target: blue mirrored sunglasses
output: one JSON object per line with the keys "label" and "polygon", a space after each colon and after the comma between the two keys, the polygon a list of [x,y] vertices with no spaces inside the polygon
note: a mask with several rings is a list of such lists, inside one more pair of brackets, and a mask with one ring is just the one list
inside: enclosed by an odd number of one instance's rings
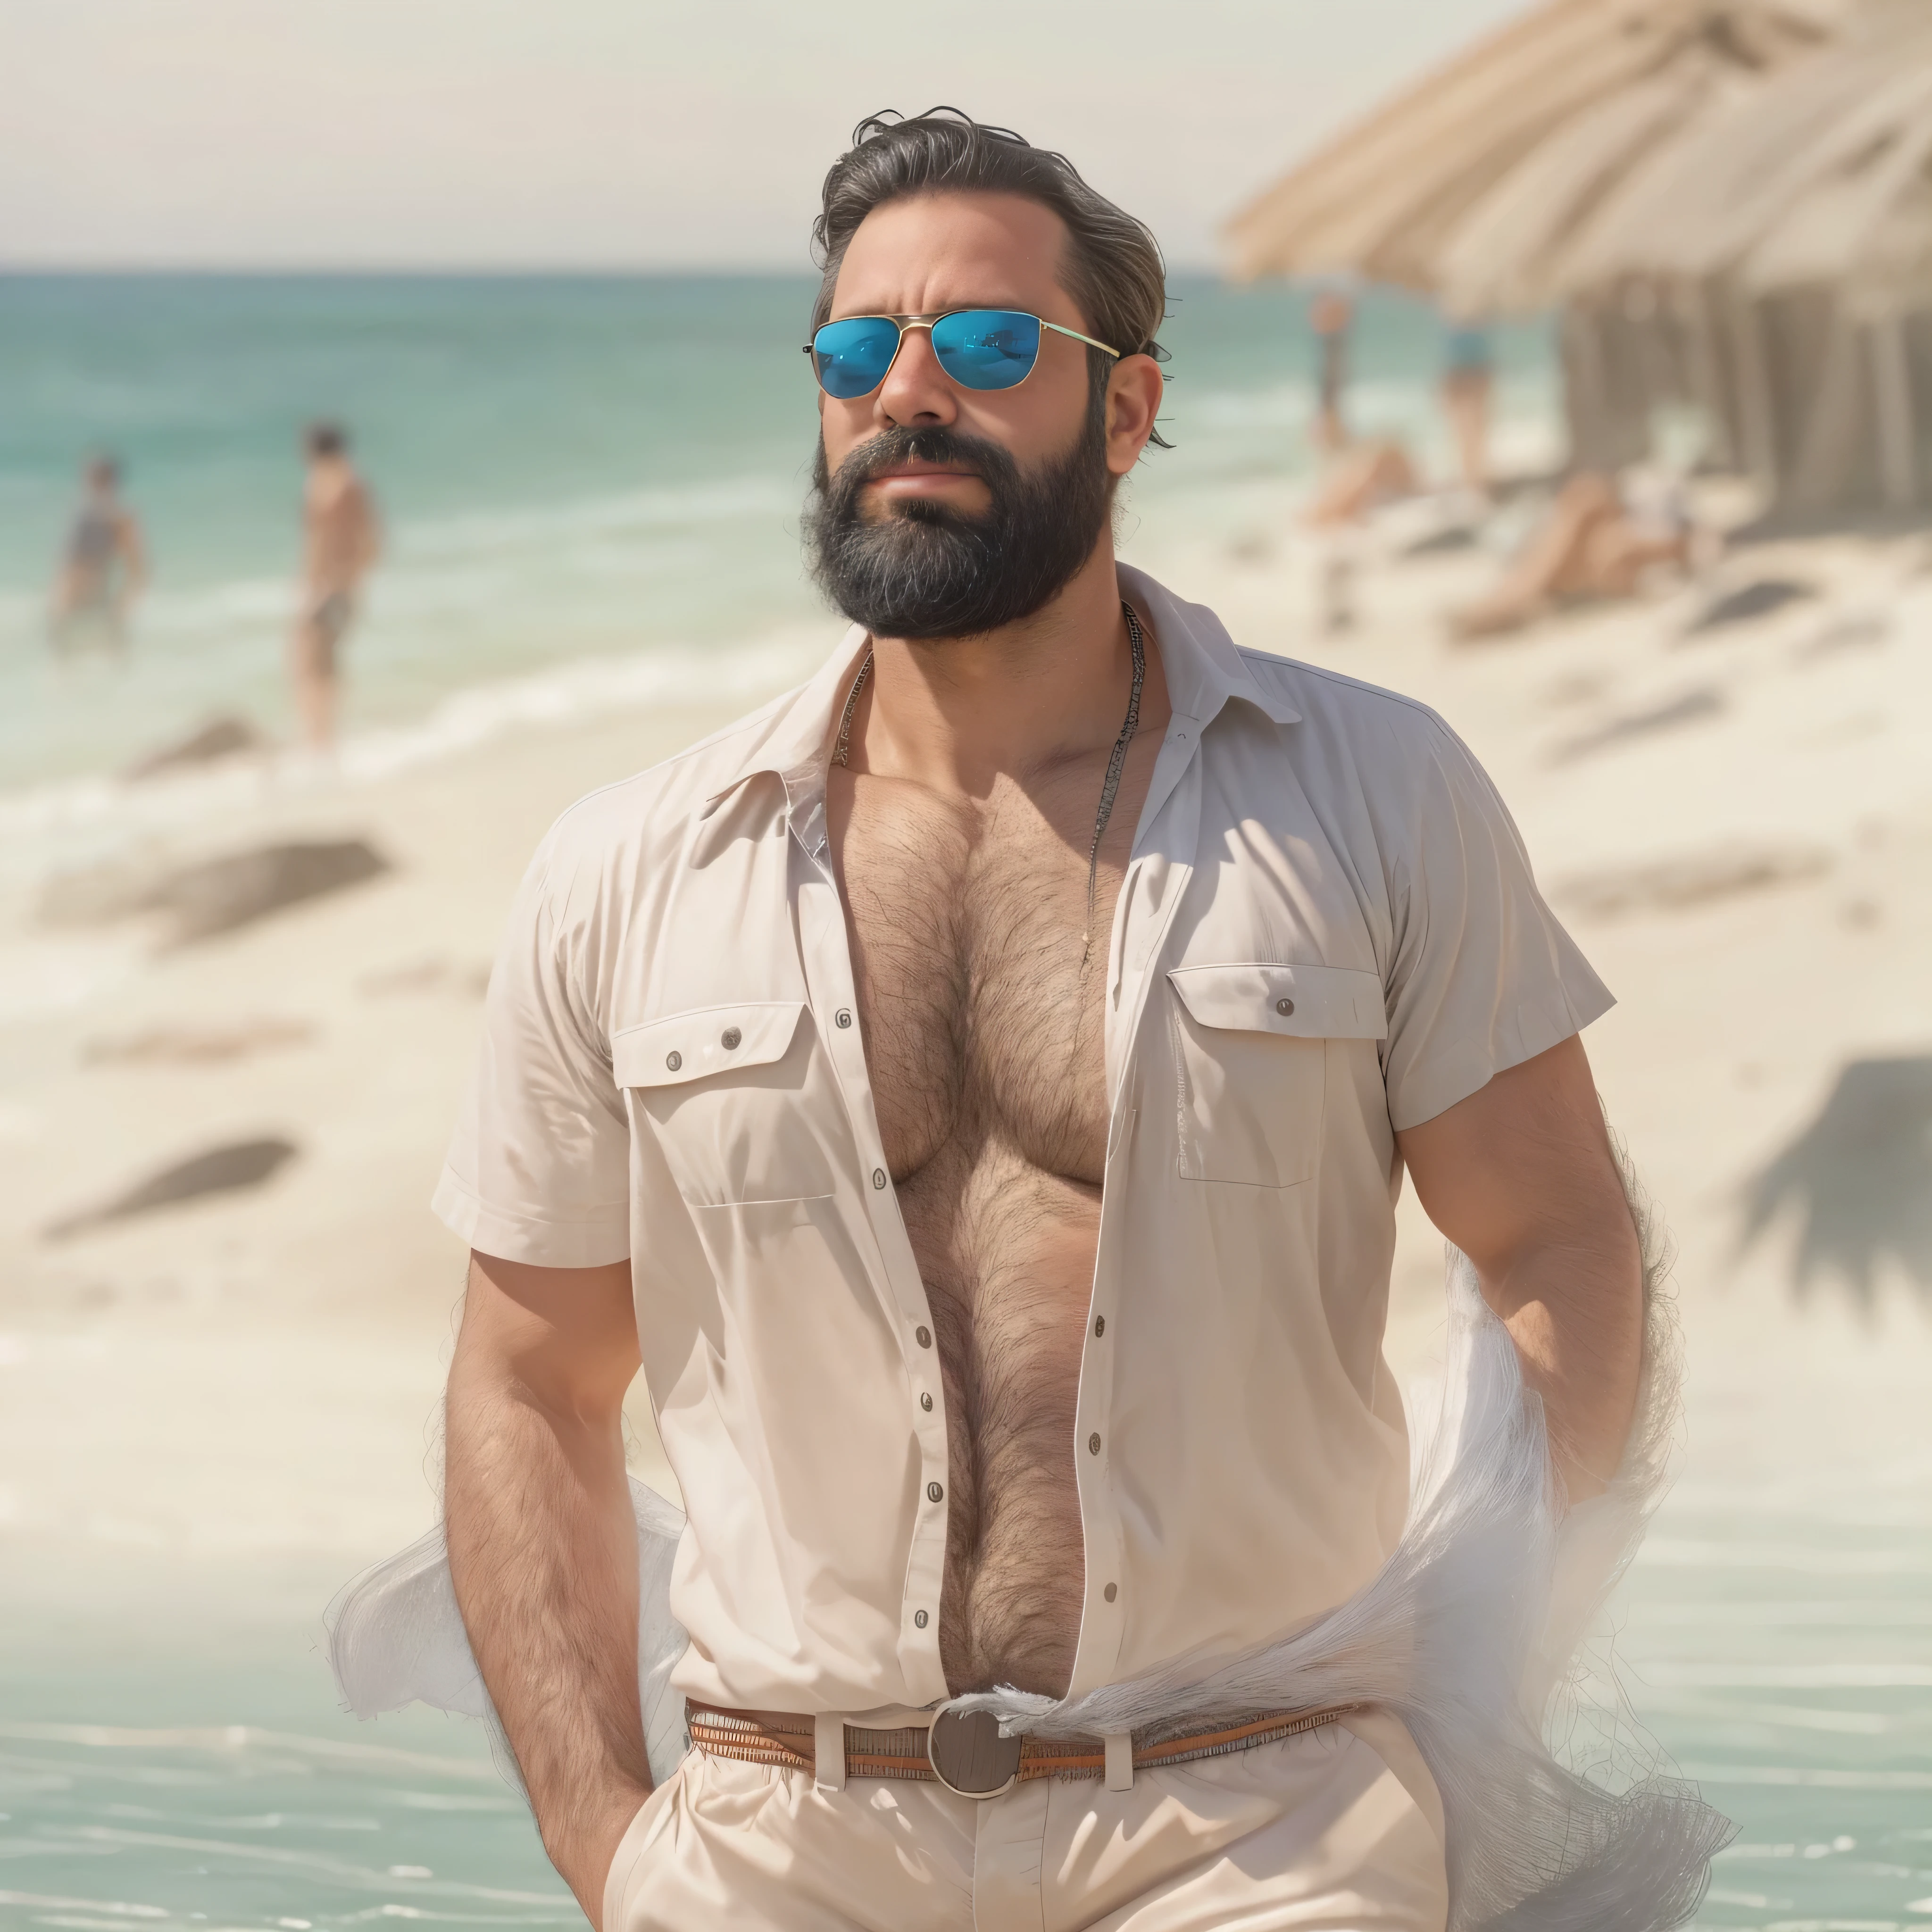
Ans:
{"label": "blue mirrored sunglasses", "polygon": [[838,400],[857,400],[876,391],[890,371],[908,329],[926,328],[943,372],[962,388],[978,391],[1008,390],[1023,382],[1037,362],[1042,329],[1049,329],[1120,360],[1121,352],[1078,332],[1028,314],[1002,310],[969,309],[932,315],[864,316],[830,322],[818,328],[806,350],[824,392]]}

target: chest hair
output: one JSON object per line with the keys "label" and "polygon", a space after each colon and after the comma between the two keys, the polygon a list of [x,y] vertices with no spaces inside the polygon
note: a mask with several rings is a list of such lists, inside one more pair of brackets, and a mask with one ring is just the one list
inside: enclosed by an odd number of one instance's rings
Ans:
{"label": "chest hair", "polygon": [[941,1610],[941,1654],[954,1689],[1004,1681],[1052,1690],[1070,1673],[1084,1584],[1072,1437],[1107,1135],[1102,1004],[1112,915],[1156,746],[1142,742],[1131,758],[1102,856],[1091,946],[1085,933],[1088,848],[1105,759],[1080,761],[1028,788],[1002,780],[983,802],[944,798],[922,788],[867,778],[834,802],[855,975],[875,1108],[901,1208],[932,1307],[947,1406],[950,1473],[947,1574]]}

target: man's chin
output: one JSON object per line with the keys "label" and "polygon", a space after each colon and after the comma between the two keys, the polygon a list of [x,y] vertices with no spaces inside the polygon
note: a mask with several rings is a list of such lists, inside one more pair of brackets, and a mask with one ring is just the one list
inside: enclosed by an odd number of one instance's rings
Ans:
{"label": "man's chin", "polygon": [[979,521],[950,502],[935,498],[907,498],[862,506],[858,519],[860,527],[875,530],[889,530],[895,526],[963,531],[976,526]]}

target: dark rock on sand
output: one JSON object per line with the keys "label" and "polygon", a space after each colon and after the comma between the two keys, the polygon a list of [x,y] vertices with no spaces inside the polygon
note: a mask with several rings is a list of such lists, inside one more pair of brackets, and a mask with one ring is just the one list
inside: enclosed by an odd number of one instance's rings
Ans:
{"label": "dark rock on sand", "polygon": [[244,1191],[263,1184],[299,1152],[294,1142],[277,1137],[267,1137],[214,1148],[172,1165],[106,1203],[62,1218],[49,1225],[43,1232],[48,1240],[62,1240],[93,1229],[134,1219],[160,1209],[217,1194]]}
{"label": "dark rock on sand", "polygon": [[1552,888],[1552,899],[1586,917],[1610,918],[1642,911],[1688,911],[1726,898],[1802,882],[1828,872],[1834,862],[1829,853],[1814,848],[1765,848],[1725,849],[1688,855],[1634,867],[1573,875]]}
{"label": "dark rock on sand", "polygon": [[92,925],[156,912],[171,917],[167,943],[178,946],[238,929],[284,908],[366,881],[391,870],[389,862],[364,840],[297,842],[261,846],[167,871],[157,877],[148,868],[122,862],[56,878],[44,891],[39,912],[44,923],[56,926]]}
{"label": "dark rock on sand", "polygon": [[1695,636],[1766,617],[1794,602],[1812,598],[1819,595],[1815,586],[1796,580],[1772,578],[1758,580],[1718,598],[1704,608],[1689,626],[1686,635]]}
{"label": "dark rock on sand", "polygon": [[1552,763],[1567,764],[1629,742],[1690,724],[1708,721],[1722,715],[1726,707],[1724,698],[1718,691],[1708,687],[1694,690],[1646,708],[1616,717],[1564,741],[1552,753]]}
{"label": "dark rock on sand", "polygon": [[185,736],[136,760],[123,770],[124,780],[136,782],[184,768],[206,764],[226,758],[269,749],[272,741],[246,718],[223,715],[208,720]]}

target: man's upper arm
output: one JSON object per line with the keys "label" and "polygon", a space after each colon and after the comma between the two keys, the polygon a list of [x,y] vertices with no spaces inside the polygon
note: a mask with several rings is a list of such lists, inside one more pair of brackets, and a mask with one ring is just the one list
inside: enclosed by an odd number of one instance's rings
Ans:
{"label": "man's upper arm", "polygon": [[1389,1030],[1383,1061],[1390,1120],[1399,1133],[1417,1126],[1482,1090],[1498,1073],[1533,1060],[1578,1034],[1613,1004],[1612,998],[1540,897],[1522,840],[1493,785],[1465,746],[1432,715],[1402,706],[1372,802],[1388,892],[1392,934],[1384,980]]}
{"label": "man's upper arm", "polygon": [[490,979],[477,1062],[433,1204],[444,1222],[476,1250],[541,1269],[591,1270],[627,1259],[630,1251],[630,1147],[627,1112],[613,1076],[602,1018],[586,980],[584,902],[594,908],[598,888],[594,872],[578,886],[576,859],[563,832],[566,818],[541,847],[518,894]]}
{"label": "man's upper arm", "polygon": [[1397,1141],[1421,1204],[1433,1224],[1472,1260],[1486,1279],[1493,1278],[1528,1247],[1600,1237],[1606,1229],[1629,1225],[1630,1216],[1582,1042],[1574,1036],[1541,1054],[1496,1074],[1483,1088],[1426,1121],[1398,1132]]}
{"label": "man's upper arm", "polygon": [[458,1355],[470,1367],[514,1377],[546,1405],[576,1411],[604,1411],[620,1405],[640,1364],[628,1264],[566,1269],[530,1265],[472,1251],[458,1348]]}

